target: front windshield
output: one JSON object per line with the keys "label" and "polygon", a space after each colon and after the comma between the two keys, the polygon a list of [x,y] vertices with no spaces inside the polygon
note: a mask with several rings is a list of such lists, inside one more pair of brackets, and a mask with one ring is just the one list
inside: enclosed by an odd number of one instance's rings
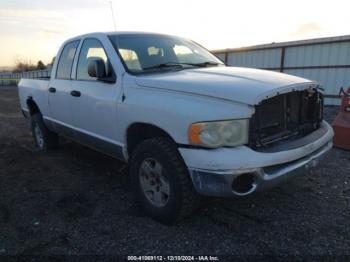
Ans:
{"label": "front windshield", "polygon": [[129,72],[134,73],[145,73],[157,71],[157,72],[166,70],[192,68],[198,66],[223,66],[224,64],[217,58],[205,49],[191,41],[176,37],[162,35],[144,34],[128,34],[124,35],[110,35],[109,37],[115,49],[119,52],[120,56]]}

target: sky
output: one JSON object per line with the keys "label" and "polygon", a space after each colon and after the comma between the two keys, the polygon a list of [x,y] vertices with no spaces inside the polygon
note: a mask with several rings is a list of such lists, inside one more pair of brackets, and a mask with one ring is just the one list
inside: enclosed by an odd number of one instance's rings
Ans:
{"label": "sky", "polygon": [[[116,30],[121,31],[139,31],[156,32],[177,35],[192,39],[211,50],[238,47],[276,42],[342,35],[350,34],[349,18],[350,0],[344,0],[219,0],[111,0],[115,18]],[[48,64],[55,55],[63,41],[71,37],[85,33],[101,31],[114,31],[114,25],[109,0],[0,0],[0,67],[12,66],[18,61],[31,61],[35,64],[39,59]]]}

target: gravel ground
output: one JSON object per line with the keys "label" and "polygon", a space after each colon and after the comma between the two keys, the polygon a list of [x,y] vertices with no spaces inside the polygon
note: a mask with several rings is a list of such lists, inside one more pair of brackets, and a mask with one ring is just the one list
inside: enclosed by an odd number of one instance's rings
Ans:
{"label": "gravel ground", "polygon": [[[324,162],[309,174],[295,179],[266,192],[245,198],[235,199],[205,199],[202,208],[191,217],[177,225],[171,227],[160,224],[145,216],[136,203],[130,188],[126,166],[122,163],[95,151],[66,140],[62,141],[59,150],[46,153],[39,152],[34,148],[28,121],[24,119],[19,110],[16,87],[6,88],[1,87],[0,92],[0,254],[5,258],[11,255],[42,255],[47,256],[66,255],[83,255],[125,259],[127,255],[209,255],[216,256],[222,261],[237,258],[254,258],[262,256],[276,256],[289,257],[304,256],[315,257],[324,256],[341,260],[350,259],[350,152],[333,149]],[[325,108],[326,120],[332,121],[338,108]]]}

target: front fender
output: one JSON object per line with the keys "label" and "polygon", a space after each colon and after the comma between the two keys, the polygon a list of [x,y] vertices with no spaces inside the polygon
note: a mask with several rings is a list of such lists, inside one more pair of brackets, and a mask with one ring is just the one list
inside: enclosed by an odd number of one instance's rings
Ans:
{"label": "front fender", "polygon": [[120,132],[119,141],[123,141],[126,144],[125,134],[128,127],[134,123],[148,123],[158,127],[166,131],[178,144],[188,144],[188,129],[191,124],[196,122],[207,121],[235,119],[242,118],[250,118],[254,112],[254,108],[247,105],[209,97],[205,97],[198,95],[191,95],[178,92],[136,86],[127,88],[125,94],[125,100],[119,105],[118,116],[120,127],[125,132]]}

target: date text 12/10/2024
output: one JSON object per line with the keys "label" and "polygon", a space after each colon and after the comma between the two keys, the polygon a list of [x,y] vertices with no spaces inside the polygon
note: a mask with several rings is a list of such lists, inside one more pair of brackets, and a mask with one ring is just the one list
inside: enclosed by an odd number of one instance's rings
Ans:
{"label": "date text 12/10/2024", "polygon": [[203,255],[205,256],[129,256],[127,257],[128,261],[219,261],[219,258],[216,256],[207,256]]}

